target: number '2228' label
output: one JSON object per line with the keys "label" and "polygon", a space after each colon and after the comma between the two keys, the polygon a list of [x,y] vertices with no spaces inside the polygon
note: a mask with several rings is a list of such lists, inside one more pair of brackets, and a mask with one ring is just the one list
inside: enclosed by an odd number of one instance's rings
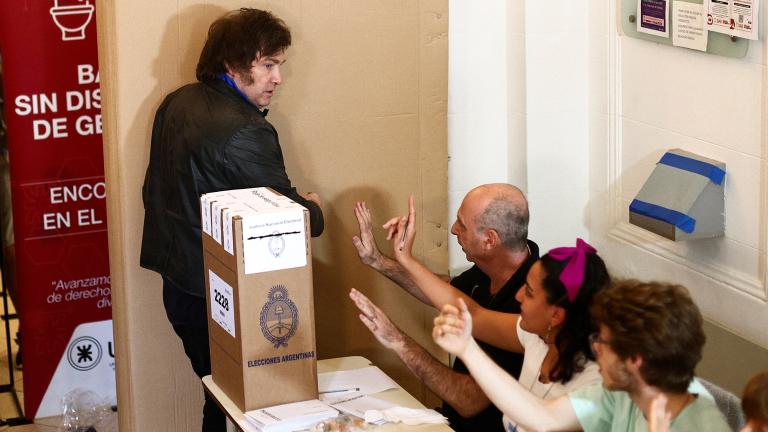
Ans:
{"label": "number '2228' label", "polygon": [[233,288],[217,275],[213,271],[209,270],[210,304],[211,318],[233,337],[236,337],[235,330],[234,305]]}

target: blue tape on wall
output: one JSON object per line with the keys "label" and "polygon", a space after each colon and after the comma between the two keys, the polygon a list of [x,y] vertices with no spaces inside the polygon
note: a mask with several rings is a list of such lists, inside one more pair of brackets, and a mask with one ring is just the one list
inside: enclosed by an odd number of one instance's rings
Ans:
{"label": "blue tape on wall", "polygon": [[719,167],[709,163],[672,153],[665,153],[658,163],[677,168],[704,176],[708,178],[717,185],[721,185],[725,176],[725,171]]}
{"label": "blue tape on wall", "polygon": [[674,210],[635,199],[630,203],[630,211],[642,215],[666,222],[675,225],[676,227],[689,234],[694,231],[696,221],[689,216]]}

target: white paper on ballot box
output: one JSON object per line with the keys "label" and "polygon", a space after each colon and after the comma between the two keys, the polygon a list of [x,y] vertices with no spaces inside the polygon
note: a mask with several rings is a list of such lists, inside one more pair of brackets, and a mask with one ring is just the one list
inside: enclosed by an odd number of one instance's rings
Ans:
{"label": "white paper on ballot box", "polygon": [[209,269],[210,309],[211,318],[233,337],[236,337],[236,331],[234,315],[234,301],[233,288],[214,272]]}
{"label": "white paper on ballot box", "polygon": [[201,210],[201,227],[203,232],[209,235],[211,234],[211,227],[210,208],[209,201],[210,197],[203,195],[200,200]]}
{"label": "white paper on ballot box", "polygon": [[228,208],[236,207],[240,205],[239,201],[235,198],[231,198],[227,199],[211,200],[211,235],[219,244],[223,244],[223,229],[222,225],[223,219],[223,211]]}
{"label": "white paper on ballot box", "polygon": [[295,208],[255,214],[242,215],[243,241],[244,273],[248,274],[300,267],[307,265],[307,246],[305,236],[304,212],[302,207]]}
{"label": "white paper on ballot box", "polygon": [[246,203],[238,203],[240,204],[233,205],[222,210],[222,244],[224,248],[230,255],[234,255],[234,236],[233,219],[238,216],[242,217],[244,215],[256,212],[254,208]]}
{"label": "white paper on ballot box", "polygon": [[212,221],[211,206],[212,202],[217,201],[224,200],[233,198],[228,191],[221,191],[219,192],[213,192],[202,195],[201,200],[201,224],[203,232],[209,235],[212,235]]}

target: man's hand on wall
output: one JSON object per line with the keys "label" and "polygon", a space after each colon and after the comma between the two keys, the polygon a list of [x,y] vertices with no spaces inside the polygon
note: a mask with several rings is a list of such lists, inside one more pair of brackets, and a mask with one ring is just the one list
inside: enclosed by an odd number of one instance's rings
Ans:
{"label": "man's hand on wall", "polygon": [[[362,262],[387,277],[423,303],[431,305],[430,301],[415,284],[405,269],[394,259],[381,253],[376,243],[372,230],[371,214],[365,202],[357,202],[354,209],[355,215],[358,222],[360,233],[352,238],[353,243]],[[384,225],[384,229],[388,231],[387,240],[391,239],[394,234],[393,224],[397,225],[398,218],[394,218]]]}
{"label": "man's hand on wall", "polygon": [[360,231],[359,235],[354,236],[352,240],[361,261],[365,264],[379,271],[382,255],[376,243],[372,230],[371,216],[365,202],[357,202],[354,209],[355,215],[357,219]]}
{"label": "man's hand on wall", "polygon": [[396,351],[403,348],[404,344],[404,336],[400,329],[395,326],[381,309],[374,304],[364,295],[352,287],[349,295],[362,314],[359,315],[360,320],[365,324],[381,344],[387,348]]}

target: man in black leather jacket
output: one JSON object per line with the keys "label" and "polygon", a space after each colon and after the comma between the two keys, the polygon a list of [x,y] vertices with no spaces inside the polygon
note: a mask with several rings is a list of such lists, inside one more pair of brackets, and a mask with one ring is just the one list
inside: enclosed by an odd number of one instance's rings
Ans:
{"label": "man in black leather jacket", "polygon": [[[319,236],[325,227],[319,197],[316,193],[298,194],[287,176],[276,130],[265,118],[268,104],[281,80],[280,69],[291,41],[290,31],[282,20],[268,12],[244,8],[221,17],[211,25],[197,67],[197,83],[187,85],[168,95],[157,110],[152,131],[150,159],[143,188],[145,215],[140,263],[142,267],[159,272],[163,278],[163,299],[168,319],[179,337],[197,375],[210,375],[210,369],[201,232],[200,195],[210,192],[233,189],[268,186],[309,208],[312,236]],[[225,431],[224,415],[207,393],[203,414],[203,431]]]}

